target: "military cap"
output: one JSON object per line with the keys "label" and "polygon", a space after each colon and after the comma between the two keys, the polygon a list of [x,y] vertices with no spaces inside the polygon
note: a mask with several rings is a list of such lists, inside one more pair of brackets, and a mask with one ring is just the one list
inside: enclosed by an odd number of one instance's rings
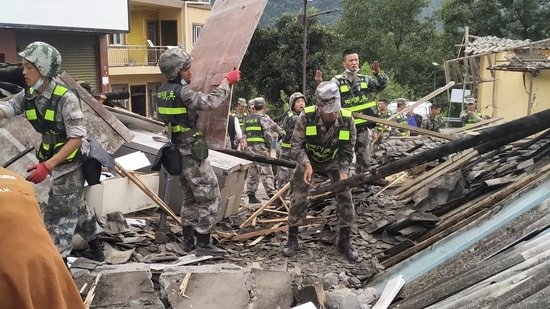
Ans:
{"label": "military cap", "polygon": [[44,42],[36,41],[37,42],[30,43],[19,55],[34,65],[40,73],[42,75],[48,77],[56,77],[60,73],[61,69],[61,64],[62,60],[61,56],[59,52],[56,48],[49,44]]}
{"label": "military cap", "polygon": [[338,85],[334,82],[330,81],[324,81],[319,84],[316,89],[315,97],[318,104],[322,106],[323,111],[326,113],[330,113],[339,112],[341,108],[341,101],[339,89]]}

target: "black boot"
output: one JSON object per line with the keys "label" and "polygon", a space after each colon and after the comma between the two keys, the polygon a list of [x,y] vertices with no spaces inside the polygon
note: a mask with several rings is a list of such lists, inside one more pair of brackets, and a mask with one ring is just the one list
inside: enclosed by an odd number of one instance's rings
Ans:
{"label": "black boot", "polygon": [[194,251],[196,256],[203,256],[207,255],[218,256],[222,256],[227,254],[227,251],[224,250],[213,245],[210,240],[210,233],[204,234],[197,233],[197,241],[196,246]]}
{"label": "black boot", "polygon": [[183,226],[183,237],[182,248],[185,252],[189,253],[195,249],[195,240],[194,231],[192,226]]}
{"label": "black boot", "polygon": [[288,236],[288,240],[284,247],[283,246],[282,252],[283,256],[289,257],[294,256],[299,246],[298,241],[298,227],[296,226],[291,226],[293,227],[289,227]]}
{"label": "black boot", "polygon": [[102,262],[105,260],[105,255],[104,255],[101,241],[98,236],[96,238],[89,242],[88,241],[89,249],[89,250],[84,251],[83,254],[86,258],[97,261]]}
{"label": "black boot", "polygon": [[341,253],[345,255],[348,260],[352,261],[356,261],[359,257],[357,251],[354,250],[351,245],[350,240],[350,227],[341,227],[340,230],[338,244],[338,249]]}
{"label": "black boot", "polygon": [[249,204],[261,203],[261,201],[256,198],[255,194],[248,194],[248,200]]}

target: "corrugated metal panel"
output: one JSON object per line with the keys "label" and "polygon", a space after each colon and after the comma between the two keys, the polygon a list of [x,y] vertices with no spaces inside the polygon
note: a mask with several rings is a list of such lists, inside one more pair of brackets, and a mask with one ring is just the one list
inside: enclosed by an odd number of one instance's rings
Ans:
{"label": "corrugated metal panel", "polygon": [[97,35],[91,34],[76,34],[62,33],[40,32],[16,31],[16,43],[18,52],[24,49],[30,43],[34,41],[43,41],[52,45],[58,49],[62,56],[62,71],[69,73],[74,80],[81,81],[87,81],[90,85],[93,91],[99,91],[99,77],[98,54]]}

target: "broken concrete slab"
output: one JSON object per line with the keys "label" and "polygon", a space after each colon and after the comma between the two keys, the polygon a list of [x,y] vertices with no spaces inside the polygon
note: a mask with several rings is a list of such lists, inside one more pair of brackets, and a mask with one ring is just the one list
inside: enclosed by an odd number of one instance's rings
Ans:
{"label": "broken concrete slab", "polygon": [[162,302],[158,297],[151,280],[151,273],[144,271],[130,271],[132,272],[103,273],[95,288],[95,295],[91,303],[90,308],[107,308],[164,309],[165,307]]}
{"label": "broken concrete slab", "polygon": [[247,276],[244,272],[233,272],[231,273],[193,273],[188,283],[185,293],[189,298],[186,298],[180,295],[180,286],[184,277],[185,273],[176,273],[167,275],[163,274],[160,281],[169,303],[173,309],[184,308],[227,308],[228,304],[231,304],[231,308],[247,308],[250,300],[250,296],[245,284]]}
{"label": "broken concrete slab", "polygon": [[[253,268],[251,272],[253,280],[248,280],[251,284],[249,288],[254,299],[251,303],[256,308],[288,308],[292,305],[293,299],[292,284],[292,280],[288,272],[274,271],[267,271]],[[275,285],[278,288],[274,288]]]}
{"label": "broken concrete slab", "polygon": [[[166,296],[168,302],[172,308],[227,308],[228,304],[233,308],[290,308],[293,301],[292,286],[292,281],[289,273],[280,271],[266,271],[258,269],[251,270],[230,264],[219,264],[194,267],[180,267],[171,272],[161,274],[159,281],[163,292]],[[180,284],[187,273],[192,273],[185,290],[186,298],[180,295]],[[204,291],[215,291],[215,293],[204,293]]]}

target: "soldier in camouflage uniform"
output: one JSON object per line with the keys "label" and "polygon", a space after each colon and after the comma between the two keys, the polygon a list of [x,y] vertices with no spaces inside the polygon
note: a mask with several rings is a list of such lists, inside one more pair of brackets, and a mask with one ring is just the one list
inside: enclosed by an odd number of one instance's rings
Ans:
{"label": "soldier in camouflage uniform", "polygon": [[437,132],[441,131],[440,130],[440,126],[442,122],[442,119],[440,115],[441,111],[441,105],[435,103],[430,106],[430,112],[428,116],[423,119],[421,124],[421,128]]}
{"label": "soldier in camouflage uniform", "polygon": [[[397,100],[396,98],[397,106],[396,116],[394,119],[395,122],[405,125],[408,125],[408,120],[407,115],[403,114],[402,112],[406,107],[406,102],[407,102],[405,98],[398,98]],[[405,136],[409,136],[409,131],[405,129],[396,129],[396,131],[397,131],[395,135]]]}
{"label": "soldier in camouflage uniform", "polygon": [[[379,65],[377,61],[373,61],[370,69],[375,78],[358,73],[360,68],[359,56],[357,52],[347,48],[342,55],[342,64],[345,69],[343,73],[333,77],[331,81],[336,82],[339,86],[342,107],[354,112],[361,113],[370,116],[377,117],[376,104],[374,93],[382,91],[386,88],[389,79],[386,74],[379,72]],[[357,142],[355,146],[356,168],[356,173],[362,173],[367,172],[370,166],[371,146],[371,132],[377,124],[363,119],[356,119],[355,123],[357,130]],[[322,72],[318,70],[315,75],[315,79],[319,84],[322,80]]]}
{"label": "soldier in camouflage uniform", "polygon": [[[283,126],[284,134],[280,142],[280,147],[281,149],[279,157],[288,160],[294,160],[291,151],[291,140],[297,118],[304,109],[307,103],[304,95],[299,92],[295,92],[290,97],[289,101],[291,108],[285,115],[283,122]],[[290,181],[292,169],[287,167],[279,166],[278,165],[276,181],[276,186],[279,190]]]}
{"label": "soldier in camouflage uniform", "polygon": [[[312,183],[314,172],[325,172],[333,182],[348,178],[349,168],[353,158],[353,150],[356,140],[356,129],[352,115],[349,110],[341,109],[338,85],[331,81],[320,83],[315,91],[316,106],[307,106],[297,119],[291,142],[291,149],[297,164],[291,179],[292,196],[288,219],[289,230],[287,242],[283,248],[282,254],[288,257],[293,256],[298,248],[298,229],[306,217],[308,206],[308,193]],[[336,193],[337,209],[337,216],[340,222],[340,230],[338,244],[338,250],[345,255],[347,259],[354,261],[358,259],[358,254],[350,245],[350,227],[356,216],[350,189],[345,191]]]}
{"label": "soldier in camouflage uniform", "polygon": [[[376,129],[376,143],[380,144],[384,142],[388,139],[394,129],[394,128],[388,126],[377,122]],[[378,118],[384,119],[386,120],[390,118],[393,114],[388,108],[388,100],[384,98],[378,100],[377,107],[378,108],[377,113]]]}
{"label": "soldier in camouflage uniform", "polygon": [[[266,107],[265,98],[258,97],[254,99],[255,112],[251,114],[245,119],[243,137],[246,142],[246,151],[260,155],[271,157],[272,132],[276,132],[283,135],[283,130],[265,113]],[[273,196],[275,192],[273,171],[270,165],[265,163],[255,162],[248,170],[247,183],[247,192],[249,203],[260,203],[255,194],[258,188],[260,177],[266,192],[269,197]]]}
{"label": "soldier in camouflage uniform", "polygon": [[238,82],[240,78],[240,71],[234,69],[228,73],[217,88],[210,95],[193,91],[188,85],[191,80],[191,67],[192,57],[179,47],[166,50],[159,58],[159,66],[162,74],[169,81],[160,87],[157,94],[158,113],[166,125],[166,130],[173,143],[177,144],[182,156],[182,172],[179,176],[183,198],[181,212],[183,232],[183,249],[188,252],[194,249],[195,255],[225,255],[227,251],[216,247],[211,242],[210,235],[215,226],[218,213],[220,209],[221,197],[217,179],[208,159],[206,159],[208,150],[202,139],[202,133],[196,128],[197,110],[207,111],[217,109],[229,96],[231,85]]}
{"label": "soldier in camouflage uniform", "polygon": [[22,113],[29,121],[36,131],[42,134],[42,141],[37,152],[38,163],[28,168],[31,173],[26,180],[40,184],[49,174],[52,179],[52,186],[49,191],[48,201],[42,210],[44,222],[49,233],[60,253],[65,258],[70,254],[72,247],[71,242],[74,233],[78,233],[89,243],[90,251],[86,253],[86,257],[101,261],[105,259],[101,243],[97,235],[101,230],[95,218],[94,210],[85,203],[83,194],[84,180],[83,165],[84,157],[89,151],[89,143],[85,140],[86,130],[80,101],[76,95],[65,86],[53,80],[60,72],[61,56],[53,46],[43,42],[32,42],[19,54],[23,59],[23,74],[28,87],[0,106],[0,118],[9,118]]}

